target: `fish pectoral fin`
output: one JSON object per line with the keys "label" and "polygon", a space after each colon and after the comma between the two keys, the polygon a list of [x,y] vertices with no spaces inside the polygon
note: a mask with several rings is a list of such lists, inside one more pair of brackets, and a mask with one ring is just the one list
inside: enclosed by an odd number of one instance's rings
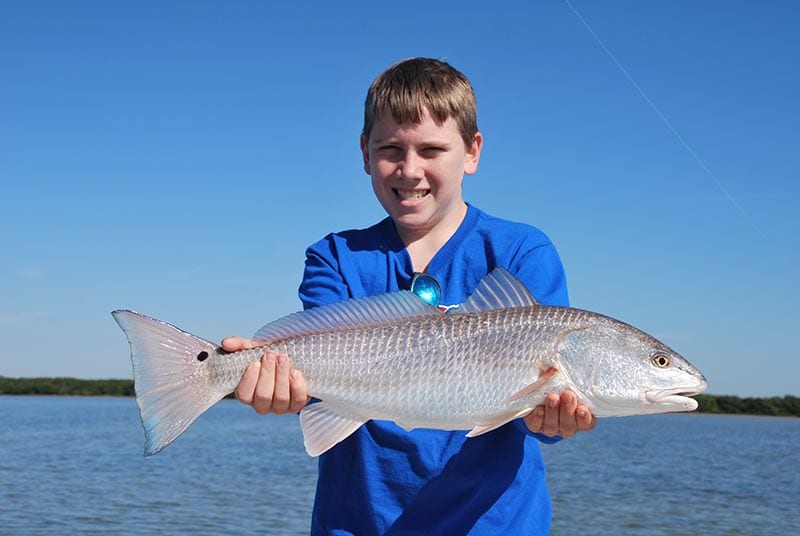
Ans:
{"label": "fish pectoral fin", "polygon": [[513,420],[527,415],[533,408],[523,408],[523,409],[501,415],[487,423],[477,425],[467,433],[467,437],[474,437],[496,429]]}
{"label": "fish pectoral fin", "polygon": [[[467,437],[474,437],[495,429],[515,419],[527,415],[533,408],[533,406],[526,407],[501,415],[487,423],[476,425],[467,435]],[[552,366],[541,370],[539,375],[536,380],[519,391],[510,396],[505,403],[512,403],[536,393],[551,380],[559,370]]]}
{"label": "fish pectoral fin", "polygon": [[556,368],[551,366],[552,367],[542,370],[536,380],[519,391],[510,396],[506,401],[506,403],[514,402],[537,392],[542,387],[551,380],[554,375],[559,371]]}
{"label": "fish pectoral fin", "polygon": [[304,444],[308,454],[315,457],[322,454],[355,432],[366,420],[362,418],[323,401],[309,404],[301,410],[299,417],[304,439]]}

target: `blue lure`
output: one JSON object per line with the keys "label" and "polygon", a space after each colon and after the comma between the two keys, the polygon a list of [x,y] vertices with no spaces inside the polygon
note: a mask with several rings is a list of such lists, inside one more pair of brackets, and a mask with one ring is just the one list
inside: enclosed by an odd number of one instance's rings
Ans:
{"label": "blue lure", "polygon": [[416,272],[413,276],[410,290],[425,302],[435,307],[440,307],[441,299],[442,294],[440,286],[436,279],[427,274]]}

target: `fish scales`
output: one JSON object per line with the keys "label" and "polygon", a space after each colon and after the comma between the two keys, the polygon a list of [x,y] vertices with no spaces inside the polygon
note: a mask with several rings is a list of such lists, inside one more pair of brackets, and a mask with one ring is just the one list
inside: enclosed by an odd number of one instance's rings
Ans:
{"label": "fish scales", "polygon": [[[456,413],[474,416],[490,415],[502,409],[510,410],[505,402],[509,396],[537,378],[544,359],[555,356],[549,350],[556,335],[563,330],[563,325],[557,322],[565,317],[555,310],[535,307],[499,310],[473,314],[450,315],[318,333],[274,342],[267,347],[291,355],[293,366],[304,374],[311,397],[336,400],[360,413],[376,418],[402,417],[420,426],[441,426],[446,423],[457,428],[470,423],[453,421]],[[531,360],[530,355],[539,355],[539,359]],[[515,405],[521,407],[525,404],[524,399]],[[519,329],[529,325],[533,329]]]}

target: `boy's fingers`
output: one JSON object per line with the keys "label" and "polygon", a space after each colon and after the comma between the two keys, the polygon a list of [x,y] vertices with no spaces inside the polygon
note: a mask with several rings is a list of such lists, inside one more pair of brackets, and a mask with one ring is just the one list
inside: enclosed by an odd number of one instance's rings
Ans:
{"label": "boy's fingers", "polygon": [[524,419],[526,425],[531,432],[538,433],[542,432],[544,412],[544,405],[540,405],[535,407],[532,411],[525,416]]}
{"label": "boy's fingers", "polygon": [[277,414],[282,414],[287,412],[291,403],[290,382],[290,365],[288,356],[284,354],[277,354],[275,357],[276,360],[274,389],[272,397],[272,411]]}
{"label": "boy's fingers", "polygon": [[268,412],[272,405],[275,383],[275,354],[271,352],[265,352],[261,360],[261,368],[258,380],[255,387],[252,405],[257,413],[264,414]]}
{"label": "boy's fingers", "polygon": [[542,431],[545,435],[554,436],[559,434],[559,412],[558,407],[560,402],[560,398],[558,394],[549,394],[545,401],[545,408]]}
{"label": "boy's fingers", "polygon": [[248,405],[252,405],[255,388],[260,372],[261,367],[260,362],[254,362],[248,366],[240,382],[235,391],[235,394],[238,400],[243,403]]}
{"label": "boy's fingers", "polygon": [[562,417],[570,418],[574,415],[578,405],[578,399],[576,395],[572,391],[566,390],[561,394],[560,399],[560,410],[562,413]]}
{"label": "boy's fingers", "polygon": [[566,439],[572,437],[579,431],[590,431],[596,426],[596,420],[587,405],[581,404],[576,394],[570,390],[566,390],[561,395],[555,394],[548,395],[543,405],[539,405],[525,417],[525,423],[532,432],[552,436],[560,436]]}
{"label": "boy's fingers", "polygon": [[576,411],[578,404],[577,396],[572,391],[566,391],[561,394],[560,401],[559,418],[560,434],[565,438],[569,438],[575,434],[578,430]]}
{"label": "boy's fingers", "polygon": [[308,402],[307,387],[303,375],[298,370],[294,369],[290,373],[291,379],[290,387],[291,393],[291,404],[289,410],[290,412],[295,413],[299,412]]}
{"label": "boy's fingers", "polygon": [[248,339],[241,337],[235,336],[233,337],[227,337],[221,341],[221,345],[223,349],[229,352],[235,352],[240,350],[252,348],[253,346],[252,341]]}
{"label": "boy's fingers", "polygon": [[[308,400],[307,390],[304,378],[298,370],[292,370],[290,361],[287,355],[269,351],[265,351],[260,360],[249,365],[235,391],[236,396],[242,403],[252,406],[257,413],[264,414],[269,412],[280,414],[290,412],[297,413],[307,404]],[[243,342],[250,342],[245,339],[231,337],[223,341],[230,348],[236,348]]]}
{"label": "boy's fingers", "polygon": [[592,414],[590,409],[586,406],[582,404],[578,406],[576,413],[576,418],[578,425],[578,430],[583,431],[590,431],[595,427],[596,423],[596,418]]}

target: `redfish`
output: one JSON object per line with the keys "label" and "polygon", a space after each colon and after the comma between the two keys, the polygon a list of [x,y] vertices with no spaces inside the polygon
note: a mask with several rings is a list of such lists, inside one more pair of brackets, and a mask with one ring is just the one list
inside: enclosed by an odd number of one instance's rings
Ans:
{"label": "redfish", "polygon": [[145,433],[145,456],[155,455],[181,435],[202,413],[234,390],[248,365],[269,349],[287,354],[306,379],[308,394],[320,401],[310,403],[299,414],[306,450],[312,457],[326,452],[370,419],[393,421],[405,429],[424,428],[467,431],[469,437],[486,433],[528,413],[551,393],[571,389],[596,417],[620,416],[696,410],[697,402],[689,396],[703,392],[708,384],[701,372],[676,352],[648,334],[610,317],[574,308],[541,305],[520,281],[499,267],[484,278],[468,300],[444,313],[408,290],[348,300],[288,315],[265,326],[254,336],[263,346],[233,353],[164,322],[123,309],[111,313],[129,339],[136,396]]}

